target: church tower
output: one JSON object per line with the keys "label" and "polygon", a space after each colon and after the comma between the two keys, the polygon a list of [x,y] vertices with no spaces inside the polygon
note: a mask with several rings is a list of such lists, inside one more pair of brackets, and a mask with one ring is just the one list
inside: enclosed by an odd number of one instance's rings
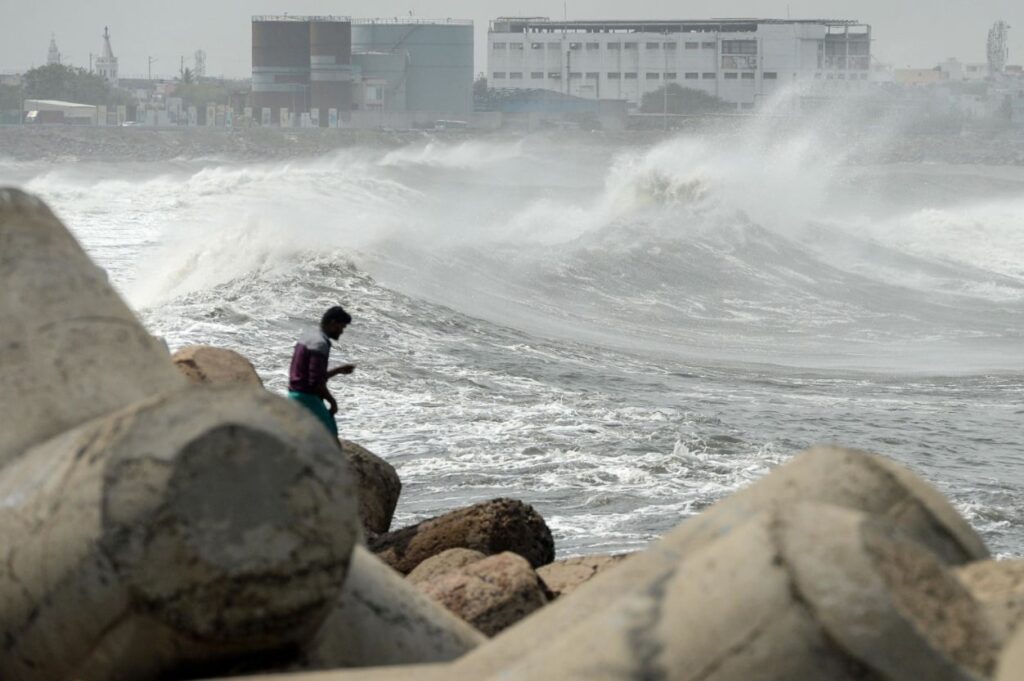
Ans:
{"label": "church tower", "polygon": [[55,40],[55,35],[51,33],[51,41],[50,41],[46,65],[61,64],[61,55]]}
{"label": "church tower", "polygon": [[104,42],[101,56],[96,59],[96,70],[99,75],[104,78],[113,86],[117,86],[118,80],[118,61],[113,53],[110,41],[109,30],[106,26],[103,35]]}

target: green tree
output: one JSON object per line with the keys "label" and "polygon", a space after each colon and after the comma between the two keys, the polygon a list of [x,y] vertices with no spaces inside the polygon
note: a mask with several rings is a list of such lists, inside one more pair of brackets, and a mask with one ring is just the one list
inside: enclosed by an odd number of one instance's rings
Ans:
{"label": "green tree", "polygon": [[675,83],[671,83],[664,87],[642,96],[640,112],[650,114],[665,113],[685,115],[693,115],[734,112],[736,107],[719,98],[700,90],[682,87]]}
{"label": "green tree", "polygon": [[205,106],[210,103],[225,103],[232,90],[224,84],[213,81],[205,80],[197,82],[187,82],[183,81],[176,86],[173,96],[182,98],[186,106]]}
{"label": "green tree", "polygon": [[7,111],[20,110],[22,106],[23,95],[21,87],[12,85],[4,85],[0,84],[0,112]]}
{"label": "green tree", "polygon": [[52,64],[31,69],[23,75],[23,96],[27,99],[50,99],[97,105],[130,104],[132,99],[129,93],[113,88],[103,77],[90,73],[84,69],[71,67],[60,64]]}
{"label": "green tree", "polygon": [[190,68],[185,68],[180,79],[182,84],[188,85],[193,83],[195,79],[193,73]]}
{"label": "green tree", "polygon": [[474,97],[479,98],[485,97],[488,93],[488,79],[481,74],[474,82],[473,87],[473,91]]}

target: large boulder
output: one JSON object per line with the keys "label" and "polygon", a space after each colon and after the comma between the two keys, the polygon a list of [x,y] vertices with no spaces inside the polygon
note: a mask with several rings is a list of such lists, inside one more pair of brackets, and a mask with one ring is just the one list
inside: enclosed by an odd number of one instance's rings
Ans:
{"label": "large boulder", "polygon": [[428,581],[486,558],[485,554],[471,549],[453,548],[425,560],[409,573],[407,580],[413,584],[417,584]]}
{"label": "large boulder", "polygon": [[159,396],[83,425],[34,447],[0,472],[0,622],[0,677],[7,681],[47,681],[58,678],[91,681],[196,677],[241,664],[250,656],[280,654],[306,642],[334,605],[346,580],[351,551],[359,536],[353,476],[329,437],[313,417],[293,403],[262,390],[229,387],[218,391],[185,389]]}
{"label": "large boulder", "polygon": [[509,552],[503,552],[441,575],[417,585],[419,589],[488,636],[493,636],[544,606],[548,601],[544,588],[529,562],[519,555]]}
{"label": "large boulder", "polygon": [[[560,681],[567,679],[694,681],[794,681],[861,681],[868,679],[895,681],[965,681],[989,678],[997,652],[977,603],[935,554],[912,539],[891,521],[831,505],[795,504],[756,514],[691,555],[676,554],[676,568],[623,594],[607,608],[499,668],[501,673],[482,677],[507,681]],[[465,678],[457,662],[452,677]],[[529,628],[529,619],[516,628]]]}
{"label": "large boulder", "polygon": [[554,561],[554,542],[550,531],[543,519],[532,507],[520,501],[501,498],[454,511],[418,524],[372,538],[368,542],[369,548],[385,562],[401,573],[407,574],[424,560],[451,548],[468,548],[490,555],[510,551],[527,559],[536,568]]}
{"label": "large boulder", "polygon": [[354,472],[359,489],[359,511],[364,527],[371,536],[388,532],[400,494],[402,485],[395,468],[388,462],[358,444],[345,440],[339,440],[342,450]]}
{"label": "large boulder", "polygon": [[1005,643],[1016,630],[1023,629],[1024,621],[1024,560],[992,560],[972,563],[956,570],[956,575],[985,609],[995,636],[1000,643]]}
{"label": "large boulder", "polygon": [[603,614],[625,596],[641,594],[669,577],[677,569],[682,558],[696,555],[710,544],[727,536],[759,512],[799,502],[820,502],[856,510],[893,522],[910,538],[927,547],[949,565],[959,565],[990,557],[982,541],[942,494],[913,473],[885,457],[845,448],[822,446],[808,450],[755,483],[716,503],[698,516],[684,522],[642,552],[588,581],[567,597],[560,598],[522,624],[509,629],[494,643],[477,649],[455,663],[454,674],[460,678],[486,678],[491,671],[512,664],[570,630]]}
{"label": "large boulder", "polygon": [[566,595],[602,572],[618,564],[629,556],[626,554],[618,555],[595,555],[574,557],[557,561],[545,566],[538,568],[537,573],[549,590],[556,596]]}
{"label": "large boulder", "polygon": [[0,188],[0,420],[0,466],[5,465],[30,447],[78,425],[164,391],[178,389],[186,384],[169,360],[165,346],[148,334],[108,281],[106,273],[91,261],[71,234],[40,200],[13,188]]}
{"label": "large boulder", "polygon": [[1020,629],[1004,648],[1001,654],[995,681],[1021,681],[1024,677],[1024,629]]}
{"label": "large boulder", "polygon": [[171,358],[178,370],[193,384],[215,386],[249,386],[261,388],[263,384],[255,369],[248,359],[236,352],[227,349],[201,345],[184,347],[175,352]]}

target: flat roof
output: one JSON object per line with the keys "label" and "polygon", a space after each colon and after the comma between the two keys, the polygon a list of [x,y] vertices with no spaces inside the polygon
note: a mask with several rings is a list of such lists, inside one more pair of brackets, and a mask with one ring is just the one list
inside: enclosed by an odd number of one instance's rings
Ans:
{"label": "flat roof", "polygon": [[24,102],[25,107],[41,105],[44,106],[59,107],[71,109],[95,109],[97,105],[93,105],[57,100],[33,99],[26,99]]}
{"label": "flat roof", "polygon": [[408,25],[412,26],[425,25],[431,26],[440,25],[473,26],[473,20],[455,19],[450,18],[442,19],[422,19],[411,17],[395,17],[393,18],[366,18],[356,19],[352,22],[357,25]]}
{"label": "flat roof", "polygon": [[253,23],[272,22],[288,22],[345,23],[351,23],[351,18],[347,16],[325,15],[255,15],[251,17]]}
{"label": "flat roof", "polygon": [[555,20],[542,17],[499,17],[491,22],[492,29],[495,24],[503,23],[515,25],[519,31],[537,28],[549,30],[625,30],[642,31],[652,28],[663,30],[674,29],[679,32],[688,27],[705,29],[714,28],[729,30],[737,30],[757,25],[772,24],[776,25],[797,24],[823,25],[834,27],[866,26],[857,20],[841,19],[782,19],[760,18],[720,18],[689,20]]}

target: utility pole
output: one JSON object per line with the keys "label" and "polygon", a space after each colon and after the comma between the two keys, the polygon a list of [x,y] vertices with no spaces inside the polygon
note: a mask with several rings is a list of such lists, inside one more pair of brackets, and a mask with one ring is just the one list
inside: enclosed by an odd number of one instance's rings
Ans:
{"label": "utility pole", "polygon": [[152,82],[152,64],[158,60],[158,58],[148,57],[148,80]]}

